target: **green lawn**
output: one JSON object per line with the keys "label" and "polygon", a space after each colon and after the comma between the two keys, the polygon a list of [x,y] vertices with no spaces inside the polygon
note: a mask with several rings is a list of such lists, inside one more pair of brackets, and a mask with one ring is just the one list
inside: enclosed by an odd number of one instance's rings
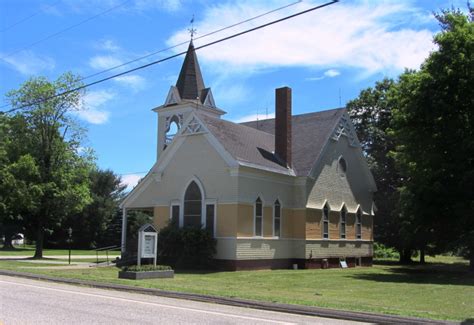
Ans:
{"label": "green lawn", "polygon": [[[30,246],[24,247],[18,247],[13,250],[0,250],[0,256],[29,256],[33,257],[35,251],[34,247]],[[68,255],[69,251],[68,249],[43,249],[43,256],[51,256],[64,255]],[[96,255],[96,251],[92,250],[71,250],[71,255]],[[116,250],[114,251],[109,251],[109,255],[117,256],[121,253]],[[101,251],[103,252],[99,252],[100,255],[106,255],[105,251]]]}
{"label": "green lawn", "polygon": [[[223,272],[198,273],[188,272],[178,272],[174,279],[161,279],[136,281],[117,278],[117,268],[113,267],[88,269],[64,270],[46,270],[39,268],[45,265],[32,265],[36,267],[26,271],[61,277],[131,285],[185,292],[197,293],[228,297],[236,297],[257,300],[314,306],[348,310],[363,311],[438,319],[454,320],[461,321],[474,318],[474,275],[467,272],[467,263],[463,260],[443,257],[439,259],[445,263],[430,263],[425,266],[416,265],[407,267],[390,264],[364,268],[317,270],[295,270]],[[24,267],[26,263],[11,261],[0,261],[0,269],[8,269],[19,270],[18,267]]]}

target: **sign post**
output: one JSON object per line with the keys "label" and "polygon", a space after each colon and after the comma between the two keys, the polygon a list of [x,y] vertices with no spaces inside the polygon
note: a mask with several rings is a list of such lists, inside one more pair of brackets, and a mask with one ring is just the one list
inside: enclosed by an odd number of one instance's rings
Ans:
{"label": "sign post", "polygon": [[139,229],[138,236],[138,248],[137,261],[137,265],[141,266],[141,258],[153,258],[154,267],[156,266],[157,260],[157,250],[158,234],[155,228],[150,224],[145,224]]}

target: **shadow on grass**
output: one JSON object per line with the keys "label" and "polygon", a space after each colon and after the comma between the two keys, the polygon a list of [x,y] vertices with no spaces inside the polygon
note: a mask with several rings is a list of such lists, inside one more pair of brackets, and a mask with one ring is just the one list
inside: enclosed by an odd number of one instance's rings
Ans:
{"label": "shadow on grass", "polygon": [[34,249],[32,248],[18,248],[14,247],[16,248],[2,248],[1,247],[0,252],[34,252]]}
{"label": "shadow on grass", "polygon": [[[460,263],[448,264],[441,264],[431,263],[433,264],[400,266],[399,265],[386,269],[387,273],[370,273],[372,272],[354,274],[349,276],[350,277],[356,279],[380,282],[403,283],[428,284],[466,285],[470,286],[474,286],[474,274],[469,272],[468,266]],[[393,264],[384,264],[388,266]]]}
{"label": "shadow on grass", "polygon": [[460,324],[463,325],[470,325],[474,324],[474,318],[471,318],[467,319],[461,322]]}

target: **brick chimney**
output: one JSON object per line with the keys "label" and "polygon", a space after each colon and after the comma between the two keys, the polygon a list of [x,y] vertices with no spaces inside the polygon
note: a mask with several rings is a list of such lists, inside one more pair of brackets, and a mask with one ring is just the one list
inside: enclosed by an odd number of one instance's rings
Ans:
{"label": "brick chimney", "polygon": [[291,125],[292,117],[292,95],[291,88],[287,87],[283,87],[275,90],[275,154],[287,167],[291,167],[292,163],[292,129]]}

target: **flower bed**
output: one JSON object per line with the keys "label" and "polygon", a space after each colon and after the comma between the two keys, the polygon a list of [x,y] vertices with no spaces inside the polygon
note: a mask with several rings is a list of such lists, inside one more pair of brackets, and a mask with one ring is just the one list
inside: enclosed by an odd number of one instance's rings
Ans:
{"label": "flower bed", "polygon": [[164,265],[156,265],[158,266],[150,265],[142,265],[140,266],[134,265],[132,266],[126,266],[122,268],[122,270],[118,272],[118,277],[124,279],[132,279],[137,280],[141,279],[164,278],[174,278],[174,270],[171,269],[171,267]]}

